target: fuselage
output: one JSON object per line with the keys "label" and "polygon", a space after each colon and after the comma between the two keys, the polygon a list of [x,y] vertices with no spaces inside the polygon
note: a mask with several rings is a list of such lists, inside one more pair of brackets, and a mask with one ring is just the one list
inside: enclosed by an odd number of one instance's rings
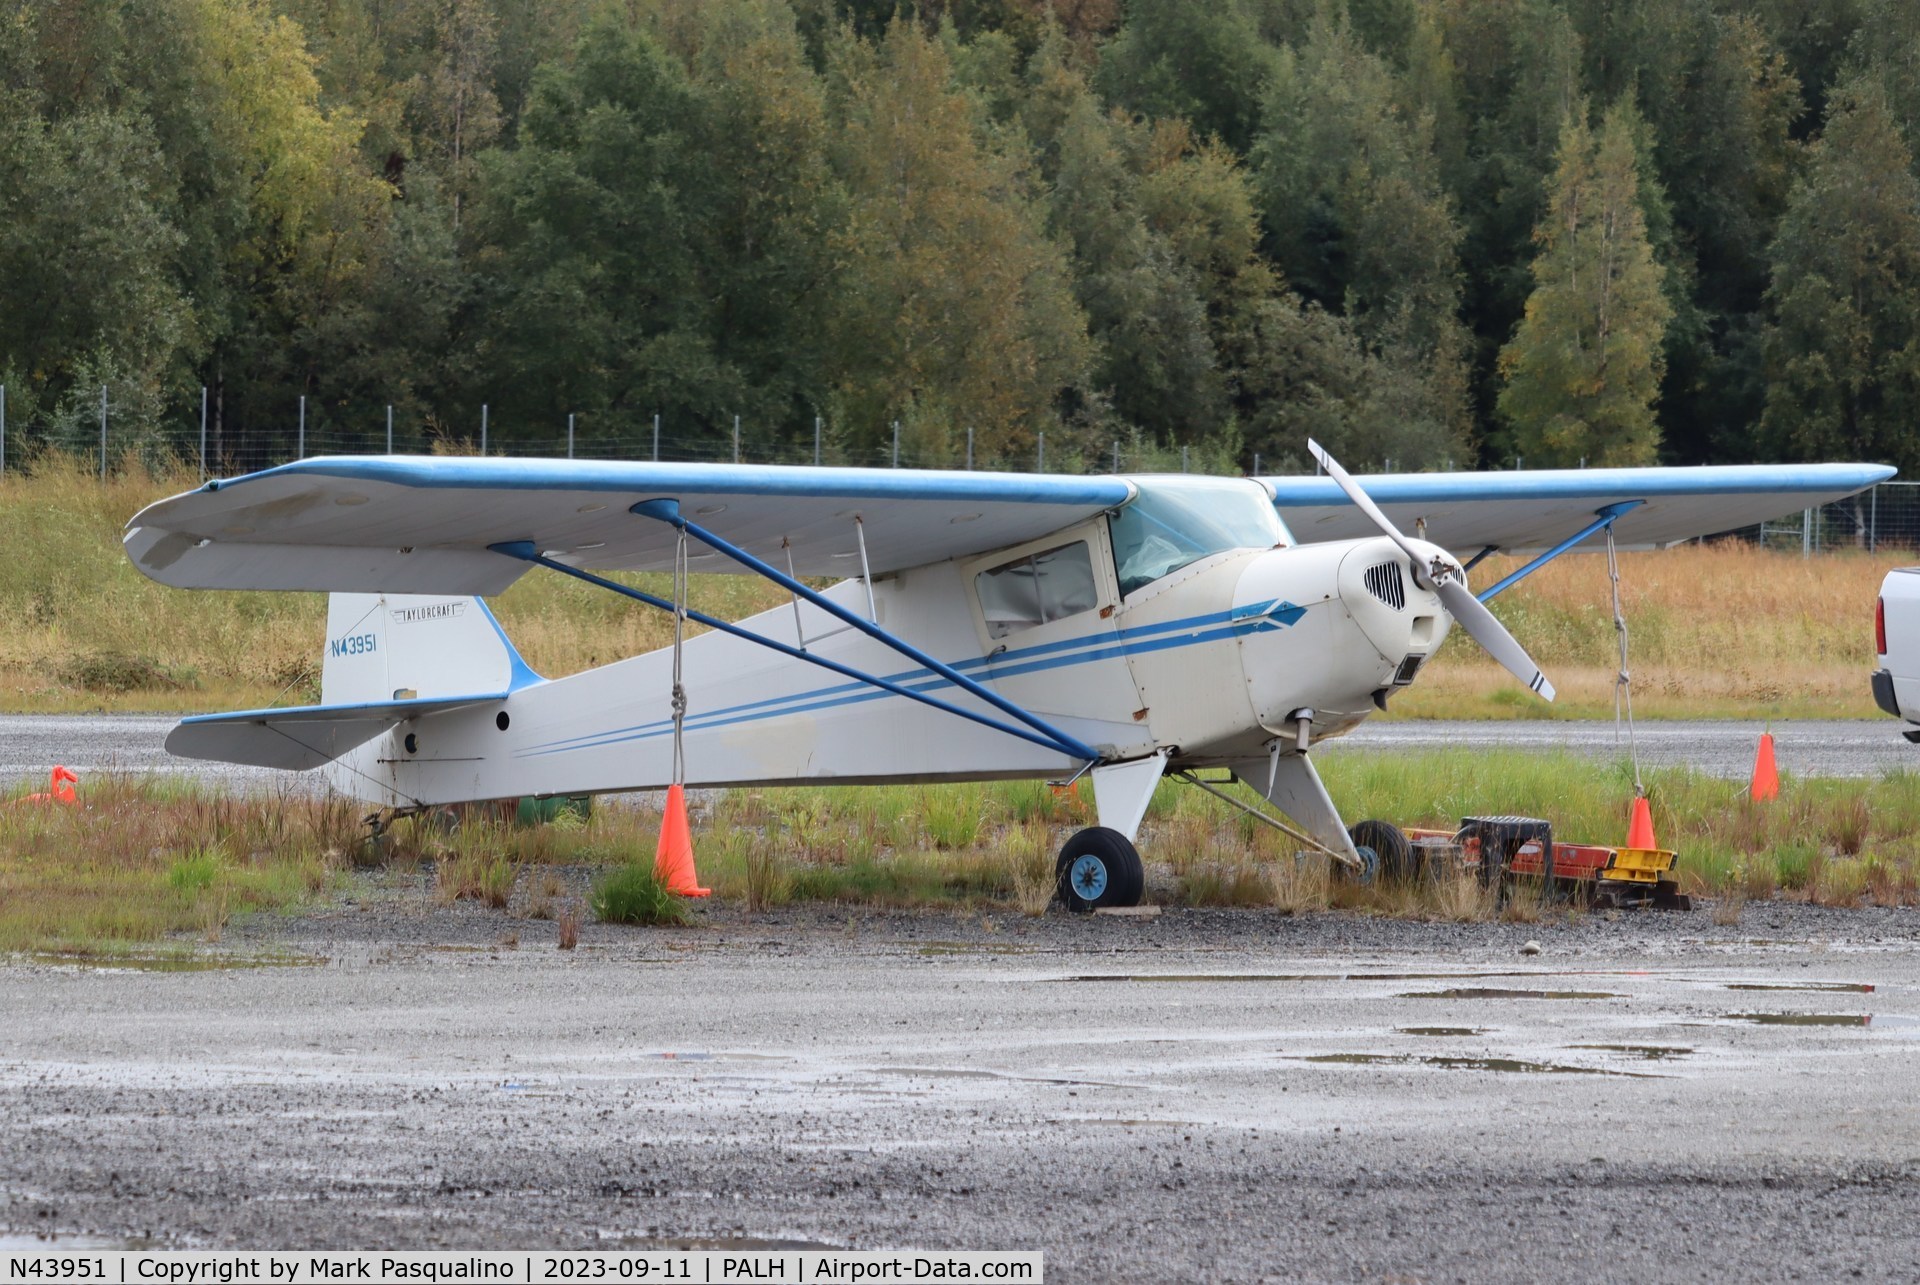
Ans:
{"label": "fuselage", "polygon": [[[1314,741],[1350,730],[1415,674],[1444,638],[1451,620],[1411,572],[1405,553],[1385,538],[1297,546],[1256,483],[1187,477],[1143,480],[1134,504],[1020,546],[830,587],[824,596],[946,663],[1115,761],[1166,751],[1177,768],[1261,758],[1278,738],[1290,753],[1300,717],[1309,710]],[[683,646],[685,781],[697,785],[993,779],[1069,773],[1081,765],[1061,754],[721,633],[690,637]],[[405,721],[327,768],[340,789],[390,807],[510,796],[655,788],[673,779],[672,650],[668,648],[568,677],[523,686],[501,701]],[[804,601],[741,621],[749,631],[989,715],[987,704]],[[388,676],[394,688],[431,689],[431,674]]]}

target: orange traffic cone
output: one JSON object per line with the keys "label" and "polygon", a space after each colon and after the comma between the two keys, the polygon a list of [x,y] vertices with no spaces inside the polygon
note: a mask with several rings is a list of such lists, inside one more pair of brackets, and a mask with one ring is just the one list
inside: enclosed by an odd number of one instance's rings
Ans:
{"label": "orange traffic cone", "polygon": [[1645,795],[1637,795],[1633,804],[1626,847],[1631,849],[1648,850],[1657,849],[1651,817],[1649,801]]}
{"label": "orange traffic cone", "polygon": [[1757,801],[1777,799],[1779,792],[1779,779],[1775,759],[1773,739],[1770,731],[1764,732],[1759,742],[1750,788],[1751,798]]}
{"label": "orange traffic cone", "polygon": [[27,796],[27,801],[38,802],[57,802],[78,806],[78,801],[74,786],[79,778],[73,770],[63,765],[56,765],[51,772],[48,792],[37,792]]}
{"label": "orange traffic cone", "polygon": [[682,785],[672,784],[668,791],[664,816],[656,853],[655,874],[671,893],[690,897],[707,897],[711,890],[699,886],[695,870],[689,822]]}

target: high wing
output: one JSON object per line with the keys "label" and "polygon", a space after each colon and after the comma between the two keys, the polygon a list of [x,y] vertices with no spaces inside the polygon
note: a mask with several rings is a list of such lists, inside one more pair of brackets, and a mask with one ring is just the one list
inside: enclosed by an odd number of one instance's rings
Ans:
{"label": "high wing", "polygon": [[[669,570],[677,537],[672,526],[630,513],[633,504],[666,497],[680,501],[686,517],[783,570],[789,561],[798,575],[841,578],[860,574],[863,537],[872,573],[880,574],[1016,544],[1061,529],[1130,500],[1135,489],[1124,479],[993,473],[522,459],[382,456],[318,457],[220,482],[152,504],[131,519],[123,540],[128,554],[145,574],[172,587],[459,594],[497,594],[531,565],[488,551],[495,544],[525,541],[562,563],[590,570]],[[695,543],[689,561],[697,572],[735,572],[744,569]]]}
{"label": "high wing", "polygon": [[[144,574],[175,587],[462,594],[497,594],[531,565],[489,550],[521,541],[562,563],[588,570],[670,570],[677,536],[671,525],[633,514],[632,506],[651,499],[677,499],[685,516],[773,566],[807,576],[842,578],[860,573],[863,541],[871,572],[881,574],[1014,545],[1128,503],[1136,487],[1123,477],[525,459],[323,456],[206,486],[153,504],[131,519],[123,542]],[[1616,519],[1616,537],[1624,547],[1657,547],[1844,498],[1894,474],[1892,468],[1864,463],[1383,475],[1360,481],[1393,522],[1464,556],[1488,548],[1531,552],[1564,540],[1609,506],[1633,505]],[[1310,543],[1370,536],[1374,527],[1327,477],[1261,478],[1298,540]],[[741,565],[696,544],[689,557],[697,572],[738,572]]]}
{"label": "high wing", "polygon": [[[1658,548],[1686,539],[1742,528],[1794,511],[1841,500],[1894,475],[1895,468],[1868,464],[1797,464],[1377,475],[1359,479],[1367,495],[1404,531],[1424,527],[1424,537],[1461,556],[1489,548],[1510,552],[1538,552],[1560,543],[1610,506],[1639,503],[1614,521],[1615,540],[1621,548]],[[1331,477],[1270,477],[1257,479],[1272,489],[1275,502],[1296,538],[1306,544],[1374,535],[1373,521],[1351,504]]]}

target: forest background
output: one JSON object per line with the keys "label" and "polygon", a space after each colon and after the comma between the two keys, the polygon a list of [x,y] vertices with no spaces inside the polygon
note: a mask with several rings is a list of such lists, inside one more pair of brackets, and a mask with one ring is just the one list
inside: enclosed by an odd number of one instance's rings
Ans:
{"label": "forest background", "polygon": [[162,454],[208,402],[212,455],[242,468],[289,456],[300,398],[313,439],[379,450],[388,405],[410,434],[470,438],[486,404],[494,448],[559,435],[573,415],[582,441],[642,438],[653,417],[720,459],[740,417],[748,458],[772,458],[822,434],[829,459],[877,462],[897,422],[913,463],[959,462],[971,436],[981,465],[1031,463],[1043,432],[1050,467],[1098,466],[1111,442],[1192,453],[1200,469],[1298,468],[1310,433],[1357,467],[1410,469],[1854,458],[1920,465],[1920,6],[1897,0],[958,0],[899,7],[870,0],[0,0],[0,369],[11,449],[93,446],[106,385],[116,449]]}

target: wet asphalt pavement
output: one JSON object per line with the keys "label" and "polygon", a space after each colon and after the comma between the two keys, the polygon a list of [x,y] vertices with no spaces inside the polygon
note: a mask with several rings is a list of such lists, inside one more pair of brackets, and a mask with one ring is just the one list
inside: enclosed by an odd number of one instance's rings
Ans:
{"label": "wet asphalt pavement", "polygon": [[[301,779],[290,774],[171,758],[164,750],[165,736],[178,719],[165,715],[0,716],[0,780],[42,777],[57,762],[83,771],[172,772],[230,784],[267,785]],[[1323,747],[1322,753],[1351,753],[1368,749],[1413,750],[1442,747],[1487,747],[1561,749],[1609,760],[1625,755],[1611,721],[1369,721],[1353,734]],[[1903,740],[1897,720],[1780,721],[1772,724],[1781,771],[1800,775],[1872,776],[1920,767],[1920,748]],[[1713,775],[1739,779],[1751,771],[1758,737],[1769,725],[1757,722],[1717,721],[1680,722],[1641,721],[1636,732],[1642,763],[1649,766],[1692,765]]]}
{"label": "wet asphalt pavement", "polygon": [[552,924],[433,903],[421,872],[362,876],[349,899],[301,919],[235,923],[220,950],[248,960],[267,950],[308,962],[210,971],[118,970],[17,960],[0,968],[0,1234],[255,1248],[787,1246],[1041,1248],[1050,1281],[1913,1280],[1920,1257],[1920,1122],[1912,1090],[1920,1053],[1920,912],[1750,905],[1740,926],[1715,928],[1706,913],[1589,915],[1570,923],[1451,925],[1258,912],[1168,912],[1155,919],[972,917],[791,910],[754,920],[716,906],[691,930],[586,928],[578,952],[555,950]]}

